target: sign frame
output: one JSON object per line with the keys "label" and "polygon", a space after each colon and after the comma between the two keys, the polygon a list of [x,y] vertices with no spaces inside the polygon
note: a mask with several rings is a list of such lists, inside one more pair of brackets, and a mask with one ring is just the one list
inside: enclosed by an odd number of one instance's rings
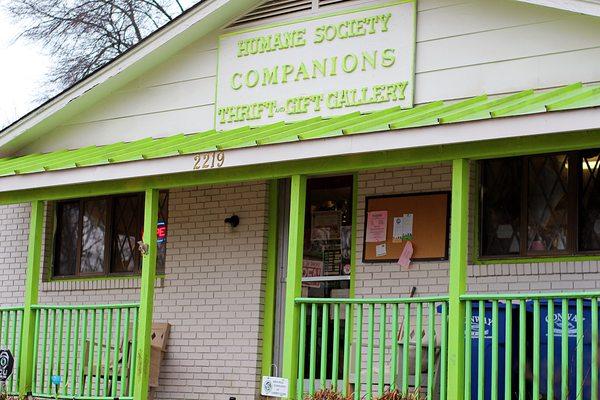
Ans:
{"label": "sign frame", "polygon": [[[350,8],[345,8],[340,10],[298,18],[280,22],[254,26],[243,29],[228,28],[217,38],[217,61],[215,86],[214,126],[216,131],[224,131],[246,126],[255,127],[269,125],[273,123],[290,123],[318,116],[326,118],[349,114],[353,112],[371,112],[385,109],[399,104],[387,103],[390,107],[379,107],[375,109],[365,110],[363,105],[345,108],[343,113],[329,114],[323,115],[322,112],[302,113],[303,118],[296,117],[286,112],[284,117],[269,120],[261,119],[254,121],[246,120],[223,124],[219,123],[220,97],[220,81],[223,77],[221,56],[223,52],[222,39],[249,33],[264,31],[275,28],[290,26],[306,22],[310,22],[375,10],[399,5],[412,4],[412,22],[412,40],[410,50],[406,57],[408,65],[408,83],[411,87],[404,99],[410,105],[402,107],[407,109],[414,107],[415,87],[417,28],[417,0],[393,0],[379,4]],[[359,88],[352,88],[358,92]],[[401,88],[403,94],[405,88]],[[279,86],[278,90],[283,89]]]}

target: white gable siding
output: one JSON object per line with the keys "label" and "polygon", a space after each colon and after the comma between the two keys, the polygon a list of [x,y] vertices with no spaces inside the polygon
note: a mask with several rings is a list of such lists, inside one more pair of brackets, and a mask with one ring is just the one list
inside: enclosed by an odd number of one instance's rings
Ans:
{"label": "white gable siding", "polygon": [[[421,0],[418,4],[416,78],[415,102],[420,103],[441,99],[457,99],[486,93],[490,94],[511,92],[524,89],[553,87],[578,82],[600,82],[600,19],[534,5],[502,0]],[[214,128],[214,107],[217,61],[217,42],[219,31],[193,44],[159,67],[100,102],[68,124],[57,129],[23,149],[22,153],[81,147],[86,145],[111,143],[117,141],[202,131]],[[354,8],[367,4],[387,3],[383,0],[357,1],[326,7],[322,12],[330,12],[341,7]],[[307,11],[265,21],[294,19],[301,15],[307,15]]]}

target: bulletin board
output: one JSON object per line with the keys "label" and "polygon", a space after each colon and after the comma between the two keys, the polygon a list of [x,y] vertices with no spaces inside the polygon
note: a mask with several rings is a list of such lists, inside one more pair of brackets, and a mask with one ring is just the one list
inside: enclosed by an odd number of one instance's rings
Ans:
{"label": "bulletin board", "polygon": [[[444,260],[448,259],[450,192],[437,192],[367,197],[366,204],[363,255],[363,262],[397,262],[406,244],[410,240],[413,246],[412,260]],[[371,234],[368,239],[368,223],[369,213],[374,213],[380,217],[380,226],[382,226],[385,214],[380,212],[387,212],[385,234],[382,227],[377,237],[373,235],[374,229],[369,230]],[[408,217],[410,223],[404,223],[408,230],[401,236],[402,228],[398,229]],[[384,240],[374,242],[370,240],[380,240],[385,236]],[[394,228],[395,222],[398,225],[395,232]],[[397,221],[398,217],[405,219]]]}

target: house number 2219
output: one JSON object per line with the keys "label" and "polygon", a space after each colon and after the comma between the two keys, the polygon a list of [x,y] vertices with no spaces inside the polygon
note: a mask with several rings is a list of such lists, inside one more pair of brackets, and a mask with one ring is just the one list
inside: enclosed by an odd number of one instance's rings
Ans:
{"label": "house number 2219", "polygon": [[222,152],[209,152],[205,153],[201,153],[194,156],[194,165],[193,169],[196,170],[217,168],[222,167],[224,163],[225,159],[225,154]]}

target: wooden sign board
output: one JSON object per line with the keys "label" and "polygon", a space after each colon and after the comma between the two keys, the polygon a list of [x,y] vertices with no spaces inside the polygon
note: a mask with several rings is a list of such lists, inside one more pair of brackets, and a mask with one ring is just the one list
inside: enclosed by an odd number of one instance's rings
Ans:
{"label": "wooden sign board", "polygon": [[[363,262],[397,262],[408,241],[412,242],[414,252],[411,260],[446,260],[448,256],[449,232],[449,216],[450,192],[434,192],[432,193],[425,193],[394,195],[367,197],[366,204],[363,255]],[[373,218],[380,218],[383,214],[386,219],[386,234],[379,232],[369,234],[369,212]],[[403,224],[406,226],[404,234],[399,233],[398,226]],[[377,242],[372,242],[373,238],[381,238],[385,236],[384,240]],[[373,221],[372,229],[377,229],[377,221]]]}

